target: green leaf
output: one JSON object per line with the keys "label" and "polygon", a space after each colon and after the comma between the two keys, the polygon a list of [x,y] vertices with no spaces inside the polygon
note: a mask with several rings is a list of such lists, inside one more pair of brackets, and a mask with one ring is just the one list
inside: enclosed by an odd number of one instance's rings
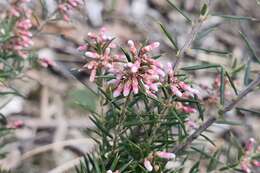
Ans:
{"label": "green leaf", "polygon": [[204,17],[208,15],[208,5],[204,3],[200,11],[200,15]]}
{"label": "green leaf", "polygon": [[204,111],[205,111],[200,102],[197,96],[195,96],[195,98],[197,102],[195,103],[199,112],[199,116],[202,121],[204,120]]}
{"label": "green leaf", "polygon": [[115,170],[116,167],[119,161],[120,157],[118,154],[117,154],[112,162],[111,167],[110,165],[110,170]]}
{"label": "green leaf", "polygon": [[240,160],[241,158],[244,154],[244,150],[237,138],[237,137],[232,134],[234,133],[230,133],[230,139],[231,143],[238,149],[237,155],[238,153],[237,157],[238,156],[237,160]]}
{"label": "green leaf", "polygon": [[111,39],[104,44],[102,48],[103,52],[104,53],[106,49],[115,39],[116,38],[113,38]]}
{"label": "green leaf", "polygon": [[124,164],[119,170],[119,172],[122,172],[123,173],[124,170],[127,169],[128,166],[132,164],[133,160],[128,161],[130,162]]}
{"label": "green leaf", "polygon": [[249,42],[246,35],[241,31],[239,32],[243,40],[245,41],[246,45],[250,51],[254,59],[259,63],[260,63],[260,58],[258,57],[257,56],[255,51]]}
{"label": "green leaf", "polygon": [[239,111],[243,111],[251,113],[251,114],[260,116],[260,111],[255,111],[257,110],[248,109],[239,107],[235,108]]}
{"label": "green leaf", "polygon": [[202,65],[197,65],[186,67],[181,68],[182,70],[187,71],[199,70],[204,69],[212,68],[216,68],[220,67],[220,65],[212,64],[200,64]]}
{"label": "green leaf", "polygon": [[91,114],[90,119],[96,126],[101,132],[107,136],[109,136],[112,140],[113,138],[113,137],[109,132],[103,125],[102,123],[96,116],[92,115]]}
{"label": "green leaf", "polygon": [[241,16],[229,15],[217,14],[213,14],[210,16],[216,16],[221,17],[226,19],[237,20],[247,20],[256,21],[260,21],[258,19],[251,17],[245,16]]}
{"label": "green leaf", "polygon": [[230,84],[231,84],[231,86],[233,89],[236,95],[238,95],[238,92],[236,87],[231,77],[227,71],[226,70],[226,75]]}
{"label": "green leaf", "polygon": [[208,137],[202,134],[201,135],[201,136],[214,146],[216,147],[215,143]]}
{"label": "green leaf", "polygon": [[225,97],[225,71],[223,67],[221,67],[221,71],[220,80],[221,81],[220,86],[220,104],[224,105]]}
{"label": "green leaf", "polygon": [[195,162],[195,163],[190,170],[189,173],[199,173],[199,169],[200,161],[199,161]]}
{"label": "green leaf", "polygon": [[230,164],[226,166],[220,168],[219,171],[233,170],[234,170],[234,168],[238,166],[240,163],[233,163],[235,164]]}
{"label": "green leaf", "polygon": [[3,125],[7,125],[7,120],[5,116],[1,113],[0,114],[0,124]]}
{"label": "green leaf", "polygon": [[171,114],[175,116],[175,117],[179,122],[181,126],[183,131],[185,134],[186,136],[187,134],[185,126],[184,121],[184,120],[181,119],[177,113],[178,112],[174,112],[176,111],[172,109],[170,111]]}
{"label": "green leaf", "polygon": [[222,55],[230,54],[230,52],[228,51],[217,50],[202,48],[193,48],[191,49],[204,51],[206,52],[209,53],[224,54]]}
{"label": "green leaf", "polygon": [[131,59],[131,57],[129,53],[128,53],[121,47],[120,49],[122,50],[126,57],[128,61],[129,62],[133,61]]}
{"label": "green leaf", "polygon": [[246,86],[250,84],[251,80],[250,81],[251,67],[251,60],[249,59],[246,65],[246,67],[244,77],[244,85],[246,85]]}
{"label": "green leaf", "polygon": [[166,1],[170,4],[171,8],[172,7],[178,11],[189,23],[192,23],[192,21],[190,17],[186,14],[172,2],[169,0]]}
{"label": "green leaf", "polygon": [[216,169],[216,167],[217,167],[220,154],[220,152],[218,149],[213,155],[211,159],[210,160],[209,164],[207,168],[207,172],[210,172]]}
{"label": "green leaf", "polygon": [[239,125],[237,126],[243,125],[241,123],[227,120],[218,120],[214,123],[218,124],[231,125]]}
{"label": "green leaf", "polygon": [[178,47],[176,42],[174,38],[173,40],[173,38],[169,32],[167,30],[165,26],[163,26],[160,22],[160,26],[162,30],[166,36],[172,44],[174,47],[174,48],[178,50]]}
{"label": "green leaf", "polygon": [[196,42],[207,36],[207,35],[216,30],[219,25],[220,24],[216,24],[214,25],[202,30],[203,31],[198,32],[198,34],[196,36],[195,40]]}
{"label": "green leaf", "polygon": [[246,65],[245,64],[241,64],[241,65],[237,67],[234,69],[232,69],[231,74],[231,76],[235,75],[244,69]]}

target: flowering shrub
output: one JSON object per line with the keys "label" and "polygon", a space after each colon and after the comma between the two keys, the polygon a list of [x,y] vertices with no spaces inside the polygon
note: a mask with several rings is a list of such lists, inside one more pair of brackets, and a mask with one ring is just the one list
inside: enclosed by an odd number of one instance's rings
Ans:
{"label": "flowering shrub", "polygon": [[[130,40],[120,46],[114,43],[115,38],[108,36],[104,27],[97,33],[88,33],[85,43],[77,48],[88,61],[78,70],[90,73],[89,81],[95,84],[96,88],[93,92],[99,96],[99,108],[95,110],[91,109],[91,121],[96,125],[96,129],[88,129],[90,136],[98,144],[95,152],[87,154],[76,169],[77,173],[121,173],[130,172],[137,173],[156,172],[161,173],[184,172],[187,164],[190,173],[200,172],[200,163],[204,161],[207,172],[220,172],[241,171],[247,173],[254,171],[259,167],[259,147],[256,147],[256,142],[253,138],[248,141],[244,148],[239,145],[236,149],[238,154],[235,159],[223,159],[219,156],[231,157],[221,149],[217,149],[213,154],[202,147],[203,143],[194,143],[199,136],[205,141],[216,146],[209,136],[202,134],[209,127],[219,119],[225,122],[224,114],[229,111],[246,95],[260,84],[259,76],[242,91],[238,92],[228,72],[223,66],[215,64],[205,64],[186,67],[179,69],[178,65],[196,37],[200,27],[208,15],[208,5],[204,4],[201,9],[200,15],[197,21],[193,22],[192,30],[183,47],[179,48],[175,40],[163,25],[160,25],[164,33],[176,50],[176,61],[164,63],[160,62],[160,55],[154,55],[153,51],[161,46],[159,42],[148,42],[140,43],[134,40]],[[30,48],[33,46],[32,38],[34,34],[33,29],[37,30],[32,21],[32,12],[27,6],[28,0],[18,0],[13,3],[1,22],[0,31],[0,58],[1,62],[0,73],[4,80],[10,80],[22,73],[24,62],[34,56]],[[220,73],[211,88],[197,84],[191,80],[187,72],[215,67]],[[64,0],[59,3],[55,13],[62,16],[63,20],[69,21],[71,11],[77,9],[84,2],[80,0]],[[219,116],[204,116],[202,89],[208,93],[208,100],[218,110]],[[17,129],[23,127],[23,121],[17,121],[9,123],[5,122],[5,118],[0,114],[3,120],[3,129]],[[225,103],[226,89],[229,82],[237,96],[229,103]],[[37,62],[44,67],[58,66],[53,60],[47,57],[40,57]],[[188,21],[192,22],[185,14],[181,13]]]}
{"label": "flowering shrub", "polygon": [[[84,53],[84,56],[91,59],[80,69],[90,71],[90,81],[95,82],[102,97],[99,105],[107,108],[105,113],[103,108],[101,112],[93,112],[92,120],[97,126],[98,130],[93,132],[93,139],[99,143],[99,148],[97,152],[97,157],[89,154],[79,168],[77,168],[78,173],[97,172],[115,173],[126,172],[182,172],[182,166],[175,166],[174,162],[180,162],[184,163],[189,154],[184,147],[198,136],[194,136],[202,129],[205,130],[208,122],[200,126],[190,119],[191,114],[200,115],[198,118],[203,121],[204,117],[199,98],[201,98],[199,90],[195,89],[188,81],[185,73],[177,74],[175,67],[170,63],[163,64],[156,58],[160,57],[152,55],[151,51],[159,47],[160,43],[143,44],[137,43],[131,40],[127,41],[128,49],[117,47],[113,42],[114,38],[111,38],[105,35],[104,27],[99,34],[89,33],[85,44],[81,45],[78,50]],[[248,173],[253,164],[258,166],[258,161],[251,159],[248,153],[252,152],[252,144],[248,144],[246,148],[245,155],[240,157],[235,166],[241,164],[241,170]],[[217,90],[227,83],[229,81],[218,76],[213,85],[217,89],[212,97],[218,97],[221,90]],[[213,170],[218,167],[210,168],[212,163],[210,161],[208,170]],[[198,166],[197,162],[190,171],[191,172]],[[99,136],[101,141],[95,139],[95,135]],[[204,136],[211,144],[212,142],[208,137]],[[191,134],[189,128],[196,131]],[[221,170],[227,169],[223,164]],[[217,99],[213,102],[216,104]],[[123,54],[117,53],[121,51]],[[216,159],[214,155],[212,159]]]}

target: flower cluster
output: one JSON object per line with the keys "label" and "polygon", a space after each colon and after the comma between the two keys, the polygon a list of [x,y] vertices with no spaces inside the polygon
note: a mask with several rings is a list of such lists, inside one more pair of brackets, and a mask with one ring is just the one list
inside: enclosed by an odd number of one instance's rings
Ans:
{"label": "flower cluster", "polygon": [[13,52],[23,58],[25,58],[29,55],[25,49],[29,47],[34,44],[33,43],[31,38],[33,33],[29,32],[33,25],[32,26],[31,16],[32,12],[31,10],[27,8],[25,3],[29,2],[31,0],[20,0],[13,4],[9,10],[8,20],[10,21],[14,21],[14,25],[11,27],[12,29],[11,33],[3,28],[1,30],[1,35],[10,35],[10,37],[7,41],[3,46],[6,50]]}
{"label": "flower cluster", "polygon": [[128,43],[130,50],[133,59],[131,61],[124,64],[119,64],[119,66],[115,66],[110,69],[110,72],[115,75],[116,79],[109,82],[115,84],[116,88],[113,94],[115,98],[123,93],[124,96],[128,96],[132,92],[136,95],[141,89],[142,86],[147,93],[155,97],[155,92],[157,92],[160,84],[160,78],[164,77],[165,75],[163,68],[161,63],[151,58],[147,53],[160,45],[159,44],[158,41],[144,47],[138,52],[136,47],[133,41],[129,39]]}
{"label": "flower cluster", "polygon": [[148,172],[150,172],[154,170],[158,171],[159,170],[159,166],[157,165],[155,165],[153,166],[152,162],[156,157],[169,160],[175,159],[176,155],[173,153],[162,151],[158,151],[156,152],[151,154],[146,158],[144,160],[144,166]]}
{"label": "flower cluster", "polygon": [[59,4],[59,8],[58,6],[59,11],[63,17],[63,18],[65,21],[69,21],[70,19],[69,15],[70,11],[76,8],[83,3],[82,0],[67,0],[63,3]]}
{"label": "flower cluster", "polygon": [[256,153],[257,151],[259,155],[260,149],[260,148],[257,148],[255,151],[255,146],[256,142],[254,138],[250,138],[246,143],[245,150],[245,152],[242,160],[240,164],[242,170],[246,173],[250,173],[252,172],[251,170],[253,166],[258,167],[260,167],[260,161],[258,161],[255,159],[254,159],[253,155],[254,155],[258,154]]}
{"label": "flower cluster", "polygon": [[173,64],[169,63],[168,62],[166,70],[168,75],[168,77],[167,81],[166,81],[170,88],[172,93],[177,96],[180,97],[187,97],[189,95],[193,96],[194,94],[197,95],[198,93],[198,91],[186,83],[182,81],[178,80],[179,79],[175,76],[172,65]]}
{"label": "flower cluster", "polygon": [[[120,58],[120,56],[112,56],[111,54],[111,50],[114,46],[114,44],[109,44],[113,38],[106,36],[105,31],[106,33],[106,28],[102,28],[99,34],[89,33],[88,34],[88,38],[86,39],[90,39],[93,42],[81,45],[78,49],[79,51],[83,52],[85,51],[84,55],[89,58],[91,58],[91,61],[84,65],[83,68],[87,68],[87,69],[91,70],[90,79],[93,82],[95,80],[97,72],[98,71],[106,70],[112,67],[112,65],[113,61],[121,59]],[[100,49],[98,48],[104,48],[104,51]]]}
{"label": "flower cluster", "polygon": [[[105,35],[105,29],[101,29],[99,34],[88,33],[88,37],[89,41],[85,44],[80,46],[77,50],[84,52],[85,56],[92,59],[82,67],[90,70],[90,81],[94,81],[98,73],[108,74],[114,78],[108,81],[109,85],[112,85],[113,91],[113,96],[117,97],[121,95],[128,96],[130,93],[137,94],[142,91],[155,98],[161,85],[168,86],[172,94],[178,97],[186,98],[197,94],[199,92],[186,83],[178,79],[175,75],[171,64],[167,64],[167,69],[157,60],[150,55],[151,51],[159,47],[159,42],[154,42],[147,45],[139,45],[130,39],[128,43],[129,54],[126,50],[123,55],[111,53],[111,48],[117,47],[112,43],[113,39]],[[195,109],[180,103],[177,105],[183,112],[190,113],[195,112]]]}

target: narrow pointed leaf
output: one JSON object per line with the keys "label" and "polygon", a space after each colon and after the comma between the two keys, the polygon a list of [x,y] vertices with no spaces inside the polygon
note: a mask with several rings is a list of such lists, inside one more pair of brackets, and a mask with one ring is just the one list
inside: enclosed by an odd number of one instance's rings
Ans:
{"label": "narrow pointed leaf", "polygon": [[192,21],[190,17],[186,14],[172,2],[169,0],[166,1],[170,4],[171,8],[172,7],[178,11],[189,23],[192,23]]}
{"label": "narrow pointed leaf", "polygon": [[162,30],[166,36],[172,44],[174,47],[174,48],[178,50],[178,48],[177,44],[175,40],[167,30],[166,27],[161,24],[160,25],[160,26]]}
{"label": "narrow pointed leaf", "polygon": [[243,40],[245,41],[246,45],[250,51],[255,61],[256,60],[259,64],[260,62],[260,58],[258,57],[257,56],[255,51],[249,42],[248,38],[247,37],[244,33],[240,31],[241,32],[239,32]]}

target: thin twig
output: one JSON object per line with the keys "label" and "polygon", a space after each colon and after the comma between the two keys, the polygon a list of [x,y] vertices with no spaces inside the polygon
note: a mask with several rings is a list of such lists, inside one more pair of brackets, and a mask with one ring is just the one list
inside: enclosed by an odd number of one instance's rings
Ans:
{"label": "thin twig", "polygon": [[204,20],[200,18],[197,22],[194,23],[196,24],[193,24],[192,28],[190,33],[188,34],[187,39],[184,44],[182,48],[177,52],[176,56],[177,58],[175,62],[173,68],[175,72],[179,64],[181,59],[184,55],[187,50],[188,49],[190,48],[200,29]]}
{"label": "thin twig", "polygon": [[176,153],[186,147],[190,145],[194,139],[195,140],[198,136],[199,137],[202,132],[203,132],[209,127],[216,121],[216,117],[210,117],[207,121],[200,126],[196,131],[189,136],[185,142],[178,145],[171,151],[174,153]]}
{"label": "thin twig", "polygon": [[[202,124],[196,131],[189,136],[185,142],[180,144],[173,148],[172,152],[175,153],[177,153],[186,147],[190,145],[193,141],[194,140],[198,137],[199,137],[201,133],[202,133],[216,121],[218,119],[215,117],[210,117],[207,121]],[[221,113],[225,113],[229,111],[233,108],[234,108],[237,103],[241,100],[249,93],[255,89],[259,84],[260,86],[260,75],[258,75],[258,77],[252,82],[242,91],[241,91],[235,99],[227,105],[224,108],[221,112]]]}
{"label": "thin twig", "polygon": [[242,91],[241,92],[235,99],[226,106],[224,107],[223,111],[224,113],[229,111],[243,98],[255,88],[260,84],[260,75],[258,75],[256,79],[248,85],[249,86]]}

